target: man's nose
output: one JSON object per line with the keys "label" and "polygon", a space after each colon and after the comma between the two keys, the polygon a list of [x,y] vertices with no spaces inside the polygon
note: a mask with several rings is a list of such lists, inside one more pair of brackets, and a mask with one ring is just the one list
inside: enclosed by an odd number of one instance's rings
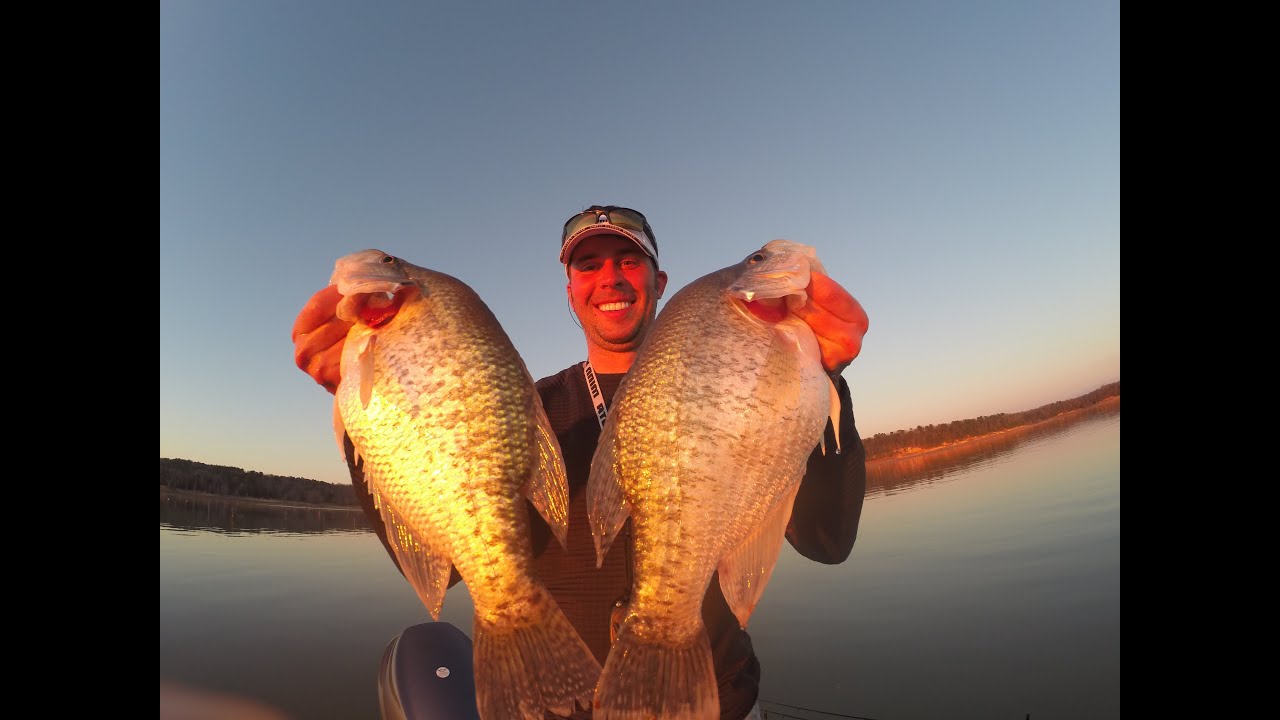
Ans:
{"label": "man's nose", "polygon": [[621,284],[625,278],[618,263],[611,261],[607,261],[602,264],[598,277],[599,281],[602,286],[615,286]]}

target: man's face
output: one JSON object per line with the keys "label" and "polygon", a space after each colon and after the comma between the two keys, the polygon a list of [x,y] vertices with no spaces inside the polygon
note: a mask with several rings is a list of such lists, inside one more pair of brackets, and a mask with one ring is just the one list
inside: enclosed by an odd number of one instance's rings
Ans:
{"label": "man's face", "polygon": [[615,235],[597,235],[583,240],[574,250],[568,263],[569,273],[568,294],[573,310],[580,320],[588,343],[613,352],[636,351],[655,318],[657,303],[667,283],[666,273],[656,270],[649,257],[629,239]]}

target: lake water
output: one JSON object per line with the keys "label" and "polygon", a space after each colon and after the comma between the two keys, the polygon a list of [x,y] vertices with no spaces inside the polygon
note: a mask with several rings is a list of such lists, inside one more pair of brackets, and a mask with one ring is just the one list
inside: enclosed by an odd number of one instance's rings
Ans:
{"label": "lake water", "polygon": [[[762,703],[771,718],[823,718],[821,711],[878,720],[1112,719],[1120,717],[1120,415],[1119,404],[928,457],[869,464],[869,487],[857,543],[849,560],[831,567],[805,560],[785,544],[779,564],[749,626],[763,668]],[[166,498],[162,491],[160,527],[160,677],[165,680],[263,701],[299,720],[376,720],[378,667],[384,647],[402,628],[431,619],[357,511],[284,509],[219,501]],[[470,632],[472,605],[461,583],[448,593],[441,618]]]}

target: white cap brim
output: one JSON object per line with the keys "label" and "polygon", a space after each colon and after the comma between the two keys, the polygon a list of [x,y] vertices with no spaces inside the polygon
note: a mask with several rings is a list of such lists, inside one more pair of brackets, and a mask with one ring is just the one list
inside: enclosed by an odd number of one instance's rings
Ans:
{"label": "white cap brim", "polygon": [[589,237],[604,234],[610,234],[622,236],[632,241],[654,260],[655,267],[659,261],[656,247],[649,235],[642,231],[634,231],[606,222],[599,222],[581,228],[565,239],[560,255],[560,262],[567,265],[572,252],[581,241]]}

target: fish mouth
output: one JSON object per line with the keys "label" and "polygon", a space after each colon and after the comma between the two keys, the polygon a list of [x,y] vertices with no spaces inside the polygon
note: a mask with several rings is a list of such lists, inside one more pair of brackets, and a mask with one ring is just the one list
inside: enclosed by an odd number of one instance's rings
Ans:
{"label": "fish mouth", "polygon": [[393,294],[404,286],[413,284],[411,281],[374,274],[353,276],[342,278],[337,282],[339,292],[345,296],[351,296],[361,294],[384,293]]}
{"label": "fish mouth", "polygon": [[355,322],[375,329],[386,325],[397,315],[404,303],[420,295],[420,287],[414,283],[394,282],[382,281],[356,282],[348,286],[343,299],[338,305],[336,313],[339,318],[351,322]]}
{"label": "fish mouth", "polygon": [[808,261],[803,257],[795,257],[792,252],[770,258],[771,268],[751,268],[727,288],[727,294],[739,308],[754,318],[769,324],[776,324],[783,321],[791,312],[791,308],[803,306],[807,301],[807,287],[810,281]]}
{"label": "fish mouth", "polygon": [[768,297],[751,300],[735,298],[735,304],[744,309],[756,318],[770,324],[775,324],[784,320],[791,313],[785,296],[783,297]]}
{"label": "fish mouth", "polygon": [[804,296],[809,281],[808,272],[801,275],[794,272],[775,272],[771,273],[759,273],[735,283],[728,288],[729,294],[748,302],[760,299],[783,299],[790,295]]}

